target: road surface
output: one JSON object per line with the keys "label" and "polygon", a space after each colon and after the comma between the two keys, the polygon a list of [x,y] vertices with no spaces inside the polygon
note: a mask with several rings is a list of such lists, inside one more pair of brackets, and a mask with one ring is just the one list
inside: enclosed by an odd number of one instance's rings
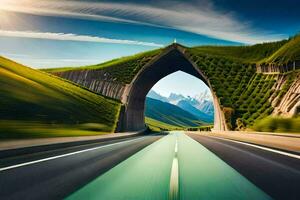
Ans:
{"label": "road surface", "polygon": [[150,199],[291,199],[300,199],[297,191],[300,183],[300,160],[296,157],[292,157],[263,149],[226,140],[190,134],[186,135],[181,132],[173,132],[166,136],[148,136],[68,148],[55,151],[36,153],[38,154],[9,158],[0,160],[0,193],[1,199],[59,199],[63,198],[72,199]]}
{"label": "road surface", "polygon": [[202,136],[195,134],[187,134],[190,136],[223,160],[256,185],[276,199],[300,199],[300,195],[299,191],[300,185],[300,159],[295,159],[295,158],[253,147],[227,140]]}
{"label": "road surface", "polygon": [[[61,149],[55,151],[43,152],[30,155],[9,158],[0,160],[0,199],[61,199],[65,197],[82,186],[86,184],[94,178],[102,174],[122,161],[160,138],[162,136],[143,136],[141,137],[120,140],[116,140],[109,142],[103,142],[95,144],[85,145]],[[44,161],[43,159],[50,159]]]}

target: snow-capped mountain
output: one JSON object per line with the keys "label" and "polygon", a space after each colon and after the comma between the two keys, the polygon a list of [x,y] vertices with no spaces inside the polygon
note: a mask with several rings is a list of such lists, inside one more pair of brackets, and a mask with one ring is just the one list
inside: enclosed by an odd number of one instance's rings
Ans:
{"label": "snow-capped mountain", "polygon": [[210,114],[205,113],[202,111],[193,106],[188,100],[182,100],[178,102],[177,106],[186,111],[192,114],[198,118],[200,120],[204,122],[209,123],[213,122],[213,115],[208,115]]}
{"label": "snow-capped mountain", "polygon": [[179,94],[171,93],[168,98],[167,98],[169,103],[176,105],[177,105],[179,101],[186,99],[185,98],[183,95]]}
{"label": "snow-capped mountain", "polygon": [[154,99],[159,100],[163,102],[168,102],[169,104],[169,102],[168,98],[163,96],[159,94],[153,90],[150,90],[148,94],[147,93],[147,97]]}
{"label": "snow-capped mountain", "polygon": [[212,115],[213,117],[214,113],[214,106],[212,101],[207,100],[203,100],[202,102],[197,105],[195,105],[196,108],[209,115]]}
{"label": "snow-capped mountain", "polygon": [[196,100],[200,102],[205,100],[209,101],[213,101],[212,96],[211,96],[209,91],[207,90],[203,91],[205,92],[199,94],[194,97]]}

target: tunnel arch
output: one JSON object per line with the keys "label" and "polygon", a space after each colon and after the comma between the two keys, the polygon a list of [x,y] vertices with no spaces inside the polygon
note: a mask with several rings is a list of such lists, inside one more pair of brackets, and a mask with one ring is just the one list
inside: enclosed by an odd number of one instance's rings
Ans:
{"label": "tunnel arch", "polygon": [[126,89],[122,97],[122,102],[124,106],[121,112],[117,130],[120,131],[136,131],[145,129],[145,120],[144,116],[145,102],[146,96],[150,89],[160,80],[168,75],[178,71],[182,71],[186,73],[196,77],[203,81],[209,88],[211,92],[213,98],[214,108],[214,126],[213,130],[217,130],[222,131],[227,130],[224,115],[222,111],[217,97],[210,83],[208,78],[203,74],[196,64],[191,61],[185,54],[185,49],[181,46],[177,44],[174,44],[170,46],[159,55],[141,69]]}

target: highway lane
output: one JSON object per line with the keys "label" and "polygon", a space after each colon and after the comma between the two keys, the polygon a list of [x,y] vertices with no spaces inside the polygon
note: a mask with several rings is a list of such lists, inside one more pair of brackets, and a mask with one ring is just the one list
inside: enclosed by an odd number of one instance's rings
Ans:
{"label": "highway lane", "polygon": [[60,199],[71,193],[89,182],[96,177],[104,173],[124,160],[147,146],[162,137],[151,135],[125,139],[78,146],[60,149],[52,151],[40,152],[28,155],[7,158],[0,160],[0,199]]}
{"label": "highway lane", "polygon": [[71,199],[171,199],[269,199],[300,199],[297,190],[299,186],[299,160],[272,152],[229,141],[192,134],[186,135],[181,132],[173,132],[167,136],[147,136],[78,146],[16,157],[12,157],[0,160],[0,199],[59,199],[67,197]]}
{"label": "highway lane", "polygon": [[185,135],[183,135],[179,141],[179,153],[178,157],[179,161],[180,187],[180,199],[186,200],[193,199],[203,199],[218,200],[222,199],[239,200],[264,200],[271,199],[267,194],[240,174],[234,169],[210,151],[191,138]]}
{"label": "highway lane", "polygon": [[300,194],[299,190],[300,186],[300,160],[295,158],[290,157],[276,153],[249,146],[226,140],[208,137],[195,134],[187,134],[216,155],[261,189],[275,199],[300,199]]}
{"label": "highway lane", "polygon": [[157,199],[180,199],[184,200],[197,199],[205,199],[214,200],[218,199],[245,200],[266,200],[271,198],[261,190],[208,150],[198,143],[181,132],[174,132],[148,146],[88,184],[68,197],[69,200],[79,199],[100,200],[116,199],[119,200],[136,199],[140,200]]}
{"label": "highway lane", "polygon": [[97,178],[67,198],[70,200],[74,199],[105,200],[146,200],[155,199],[160,200],[168,199],[170,175],[174,153],[175,137],[169,135],[153,143],[131,157],[110,170],[108,172]]}

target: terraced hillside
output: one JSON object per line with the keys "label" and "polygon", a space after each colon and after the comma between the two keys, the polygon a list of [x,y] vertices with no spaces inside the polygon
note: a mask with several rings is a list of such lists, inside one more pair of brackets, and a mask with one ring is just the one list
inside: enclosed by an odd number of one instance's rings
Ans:
{"label": "terraced hillside", "polygon": [[[131,82],[131,81],[139,70],[155,56],[162,52],[162,49],[158,49],[156,50],[150,51],[138,54],[131,56],[121,58],[112,60],[107,62],[95,65],[78,67],[75,68],[75,71],[85,71],[94,70],[98,71],[98,72],[103,70],[103,71],[107,73],[103,75],[106,76],[110,76],[105,78],[107,79],[105,80],[109,80],[127,84]],[[56,68],[44,69],[44,71],[53,73],[54,74],[58,73],[62,73],[70,71],[74,71],[74,67],[69,67],[67,68]],[[100,74],[98,74],[91,74],[91,76],[96,76]]]}
{"label": "terraced hillside", "polygon": [[[281,49],[291,48],[293,52],[289,52],[289,58],[287,63],[298,61],[298,51],[293,51],[299,48],[299,36],[290,39],[278,42],[268,43],[242,47],[198,47],[189,49],[190,58],[208,78],[219,100],[224,113],[227,125],[229,129],[244,129],[248,127],[252,127],[255,122],[272,114],[273,113],[279,115],[281,114],[291,116],[296,114],[297,104],[299,104],[300,98],[299,89],[300,85],[295,81],[299,79],[299,71],[295,68],[286,73],[281,73],[278,71],[266,71],[266,73],[257,73],[257,65],[264,63],[266,66],[268,58],[280,57],[286,59],[287,52]],[[276,109],[281,103],[283,98],[292,85],[295,87],[291,97],[286,98],[289,109]],[[277,59],[278,63],[272,60],[272,65],[281,66],[282,61]]]}
{"label": "terraced hillside", "polygon": [[[155,63],[173,48],[183,55],[195,66],[199,69],[203,77],[207,81],[214,93],[229,129],[242,129],[251,127],[259,119],[272,114],[276,115],[293,116],[299,112],[299,70],[300,63],[299,59],[300,51],[299,45],[300,35],[289,39],[277,42],[267,43],[250,46],[203,46],[191,48],[187,48],[180,45],[174,44],[164,49],[140,54],[132,57],[124,58],[100,65],[90,66],[77,68],[59,69],[48,71],[54,74],[77,83],[86,87],[93,91],[119,100],[126,105],[129,93],[137,75],[145,69]],[[163,65],[160,69],[164,70]]]}
{"label": "terraced hillside", "polygon": [[0,58],[0,137],[39,137],[58,136],[98,134],[104,132],[111,132],[115,129],[120,108],[120,103],[114,100],[108,99],[72,83],[38,70],[35,70],[2,57]]}

